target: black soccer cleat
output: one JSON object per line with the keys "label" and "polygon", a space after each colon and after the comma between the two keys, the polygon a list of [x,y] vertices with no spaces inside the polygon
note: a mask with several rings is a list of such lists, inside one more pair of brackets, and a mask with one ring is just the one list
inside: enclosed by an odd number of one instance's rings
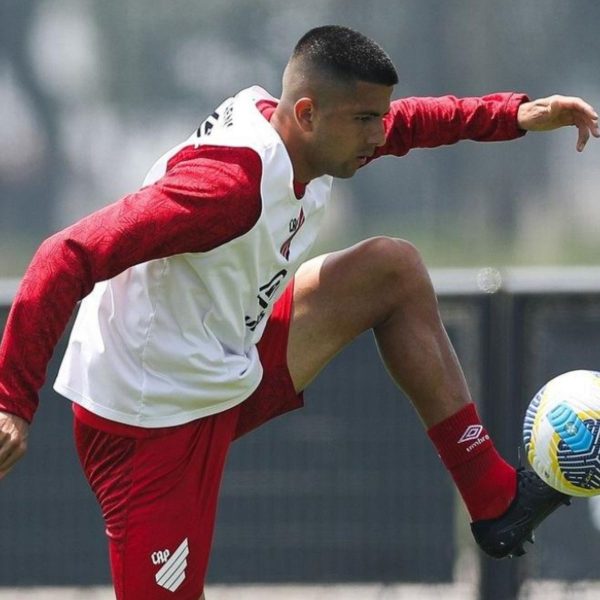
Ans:
{"label": "black soccer cleat", "polygon": [[525,554],[524,541],[534,542],[534,529],[547,517],[562,504],[569,505],[571,498],[547,485],[535,472],[520,467],[517,471],[517,493],[513,501],[504,514],[497,518],[477,521],[471,523],[471,530],[478,545],[485,553],[494,558],[516,557]]}

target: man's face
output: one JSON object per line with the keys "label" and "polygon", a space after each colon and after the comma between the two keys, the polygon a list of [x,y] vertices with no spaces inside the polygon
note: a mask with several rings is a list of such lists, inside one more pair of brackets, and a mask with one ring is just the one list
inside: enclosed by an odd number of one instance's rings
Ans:
{"label": "man's face", "polygon": [[389,110],[393,87],[359,81],[350,85],[332,85],[323,101],[315,102],[309,159],[311,166],[316,173],[327,174],[341,178],[348,178],[353,176],[357,169],[365,164],[367,160],[385,140],[383,117]]}

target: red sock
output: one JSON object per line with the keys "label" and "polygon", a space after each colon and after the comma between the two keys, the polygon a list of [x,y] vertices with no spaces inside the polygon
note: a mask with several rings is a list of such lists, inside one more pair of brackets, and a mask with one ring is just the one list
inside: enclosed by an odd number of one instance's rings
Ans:
{"label": "red sock", "polygon": [[474,404],[470,403],[451,416],[429,429],[427,433],[437,449],[442,461],[450,473],[465,503],[472,520],[490,519],[499,516],[508,508],[516,493],[516,470],[503,460],[496,450],[487,432],[482,426]]}

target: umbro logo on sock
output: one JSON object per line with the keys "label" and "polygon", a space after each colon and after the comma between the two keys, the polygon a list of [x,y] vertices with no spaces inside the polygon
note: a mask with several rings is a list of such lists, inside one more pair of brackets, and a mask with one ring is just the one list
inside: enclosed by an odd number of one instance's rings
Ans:
{"label": "umbro logo on sock", "polygon": [[486,433],[482,435],[483,431],[483,427],[480,425],[469,425],[465,430],[460,438],[457,443],[459,444],[467,442],[473,442],[466,448],[466,452],[470,453],[473,449],[483,444],[490,439],[488,434]]}
{"label": "umbro logo on sock", "polygon": [[185,538],[175,551],[171,555],[168,550],[164,551],[153,553],[152,560],[156,564],[155,560],[163,562],[164,558],[168,557],[166,561],[156,574],[155,577],[156,583],[169,591],[174,592],[178,589],[185,579],[186,575],[187,557],[189,553],[188,542],[188,538]]}
{"label": "umbro logo on sock", "polygon": [[477,439],[480,435],[483,429],[482,425],[469,425],[465,430],[460,438],[457,443],[459,444],[462,443]]}

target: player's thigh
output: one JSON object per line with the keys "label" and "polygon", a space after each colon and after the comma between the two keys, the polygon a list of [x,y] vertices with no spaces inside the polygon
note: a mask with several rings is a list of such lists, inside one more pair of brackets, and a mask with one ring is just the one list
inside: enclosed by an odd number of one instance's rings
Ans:
{"label": "player's thigh", "polygon": [[139,439],[125,438],[96,430],[76,420],[75,430],[78,449],[86,476],[101,506],[109,539],[111,567],[116,595],[119,600],[168,600],[197,600],[201,597],[212,539],[218,491],[226,456],[237,422],[236,409],[166,430],[156,437]]}
{"label": "player's thigh", "polygon": [[414,247],[407,242],[393,238],[379,237],[370,239],[344,250],[314,258],[301,266],[295,277],[294,304],[288,344],[288,366],[296,390],[303,390],[333,356],[357,336],[386,319],[396,307],[399,287],[405,281],[409,282],[414,274],[424,270],[420,257]]}

